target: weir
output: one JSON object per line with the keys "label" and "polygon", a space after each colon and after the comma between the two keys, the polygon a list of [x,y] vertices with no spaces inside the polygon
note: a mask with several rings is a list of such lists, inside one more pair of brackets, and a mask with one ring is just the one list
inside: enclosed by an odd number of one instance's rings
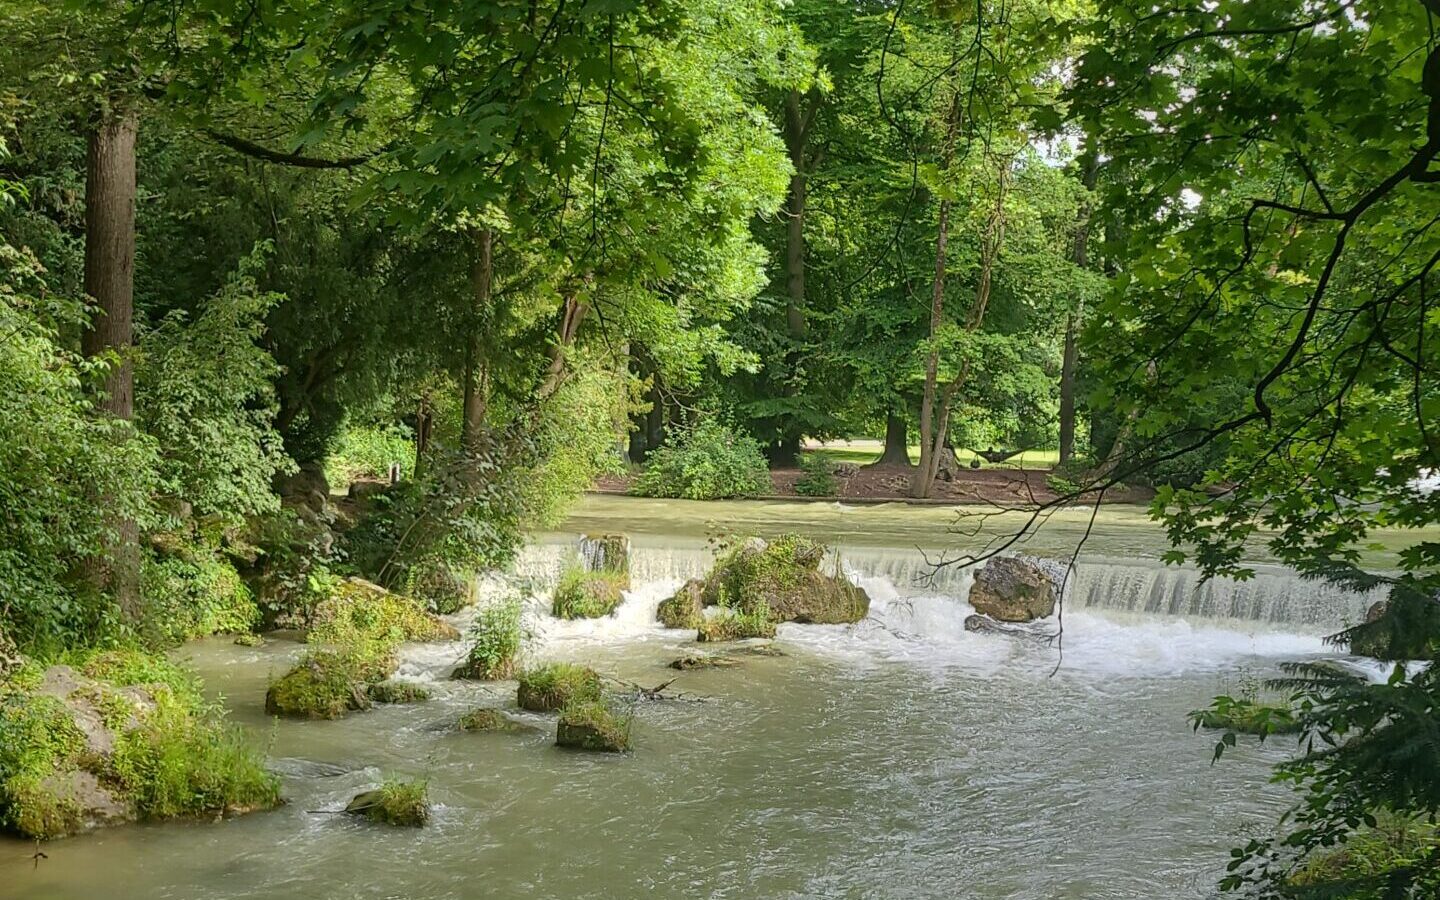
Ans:
{"label": "weir", "polygon": [[[1384,591],[1357,592],[1320,581],[1308,580],[1281,566],[1258,564],[1253,578],[1243,581],[1227,578],[1204,580],[1193,567],[1164,565],[1159,560],[1097,556],[1081,557],[1064,591],[1067,608],[1208,620],[1242,620],[1305,631],[1330,632],[1361,620],[1371,604],[1383,598]],[[968,597],[973,571],[955,566],[937,566],[940,556],[913,549],[841,546],[826,565],[838,565],[855,580],[882,579],[902,598],[941,597],[964,602]],[[632,583],[635,587],[699,577],[709,572],[716,552],[702,539],[633,534],[630,552]],[[578,535],[548,534],[524,551],[516,566],[519,575],[549,584],[567,565],[583,561],[590,548]],[[962,619],[968,609],[956,611]]]}

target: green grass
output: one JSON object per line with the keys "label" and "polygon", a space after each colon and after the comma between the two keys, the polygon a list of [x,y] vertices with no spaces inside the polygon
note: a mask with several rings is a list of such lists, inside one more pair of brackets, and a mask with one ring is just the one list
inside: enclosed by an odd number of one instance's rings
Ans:
{"label": "green grass", "polygon": [[[826,445],[806,451],[806,455],[811,455],[827,458],[835,464],[848,463],[862,466],[875,462],[880,456],[883,447],[879,441],[856,440],[844,445]],[[1048,469],[1058,465],[1058,449],[1031,449],[998,465],[982,461],[982,468],[1009,468]],[[969,449],[961,449],[956,452],[958,463],[967,467],[975,456]],[[920,452],[919,445],[913,445],[908,449],[912,464],[918,463]]]}
{"label": "green grass", "polygon": [[618,714],[605,700],[588,700],[567,705],[562,712],[557,724],[556,745],[580,749],[609,752],[623,752],[631,747],[631,716]]}
{"label": "green grass", "polygon": [[372,822],[394,826],[417,827],[425,825],[429,821],[428,784],[425,780],[410,781],[388,780],[378,789],[366,792],[356,797],[347,808],[347,812],[363,815]]}
{"label": "green grass", "polygon": [[552,602],[552,614],[560,619],[600,618],[611,614],[623,600],[623,590],[629,587],[629,573],[604,571],[588,572],[577,566],[570,566],[562,575],[555,589]]}

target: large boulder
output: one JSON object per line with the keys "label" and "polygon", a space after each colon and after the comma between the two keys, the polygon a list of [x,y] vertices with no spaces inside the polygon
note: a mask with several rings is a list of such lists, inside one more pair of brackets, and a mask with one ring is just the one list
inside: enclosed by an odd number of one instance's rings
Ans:
{"label": "large boulder", "polygon": [[1051,575],[1039,561],[1023,557],[992,557],[976,573],[970,592],[970,604],[980,614],[1002,622],[1028,622],[1054,614],[1057,599],[1056,584]]}
{"label": "large boulder", "polygon": [[793,533],[769,541],[751,538],[719,560],[704,584],[702,598],[703,604],[727,606],[747,615],[763,614],[773,622],[793,622],[805,624],[846,624],[860,621],[869,613],[870,597],[841,574],[825,574],[819,569],[826,553],[825,545]]}
{"label": "large boulder", "polygon": [[604,752],[622,752],[630,748],[631,717],[617,713],[606,701],[597,699],[569,705],[562,712],[557,722],[556,744],[561,747]]}
{"label": "large boulder", "polygon": [[704,579],[690,579],[673,595],[660,603],[657,609],[657,620],[667,628],[688,629],[698,628],[703,618]]}

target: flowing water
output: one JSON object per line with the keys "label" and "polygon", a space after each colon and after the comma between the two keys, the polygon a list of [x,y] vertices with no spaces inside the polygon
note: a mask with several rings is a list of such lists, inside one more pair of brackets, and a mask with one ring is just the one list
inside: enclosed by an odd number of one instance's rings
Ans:
{"label": "flowing water", "polygon": [[[636,704],[633,753],[611,757],[555,749],[551,716],[518,714],[536,730],[521,735],[456,733],[455,718],[477,705],[513,705],[513,685],[452,682],[446,677],[463,650],[458,644],[407,647],[400,676],[430,683],[432,701],[357,714],[338,722],[270,722],[262,710],[266,684],[304,650],[291,642],[244,649],[217,638],[183,650],[239,721],[267,738],[289,804],[278,810],[212,825],[174,824],[118,828],[48,845],[37,864],[28,845],[0,842],[0,897],[71,898],[569,898],[1210,898],[1231,846],[1269,830],[1291,797],[1266,781],[1268,767],[1293,749],[1284,741],[1244,742],[1217,767],[1208,765],[1214,736],[1192,733],[1184,714],[1243,680],[1272,674],[1280,661],[1335,656],[1319,636],[1361,615],[1369,599],[1308,584],[1275,567],[1262,567],[1253,582],[1198,585],[1193,573],[1155,564],[1163,539],[1136,513],[1108,511],[1068,585],[1061,642],[965,632],[969,572],[932,566],[950,520],[930,511],[765,504],[682,504],[592,498],[581,508],[568,532],[544,536],[524,552],[511,576],[485,578],[481,593],[526,595],[532,660],[580,660],[621,681],[653,686],[670,679],[685,699]],[[728,532],[806,529],[842,544],[836,565],[871,593],[871,616],[856,626],[780,626],[778,656],[744,655],[739,668],[676,673],[663,664],[695,649],[687,635],[654,624],[654,607],[686,578],[707,571],[713,556],[703,536],[722,515]],[[613,618],[561,623],[545,615],[545,588],[578,553],[582,531],[629,532],[633,588]],[[428,777],[436,815],[424,830],[384,829],[336,813],[355,794],[391,774]],[[1028,542],[1030,553],[1072,541],[1084,525],[1079,518]]]}

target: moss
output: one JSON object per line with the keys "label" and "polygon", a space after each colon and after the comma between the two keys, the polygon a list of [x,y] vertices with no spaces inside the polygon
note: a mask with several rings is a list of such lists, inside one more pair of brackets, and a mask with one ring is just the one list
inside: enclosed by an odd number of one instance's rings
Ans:
{"label": "moss", "polygon": [[597,699],[571,703],[565,707],[557,723],[557,746],[597,751],[620,752],[630,749],[631,741],[631,716],[618,714],[605,700]]}
{"label": "moss", "polygon": [[599,699],[601,695],[601,683],[598,673],[586,667],[567,663],[556,663],[528,670],[520,674],[517,692],[517,703],[521,708],[533,711],[548,711],[561,709],[572,703]]}
{"label": "moss", "polygon": [[465,660],[452,674],[453,679],[496,680],[512,677],[524,635],[520,598],[509,598],[486,606],[479,611],[469,632],[473,642]]}
{"label": "moss", "polygon": [[86,745],[85,736],[71,718],[63,702],[52,696],[22,694],[17,692],[6,697],[0,708],[0,825],[38,839],[49,839],[73,833],[80,828],[80,810],[75,803],[43,786],[42,781],[75,764]]}
{"label": "moss", "polygon": [[487,707],[483,707],[471,711],[463,715],[458,721],[457,726],[460,731],[469,732],[515,732],[527,730],[527,726],[513,720],[496,709]]}
{"label": "moss", "polygon": [[661,602],[657,609],[657,620],[667,628],[686,629],[698,628],[703,618],[702,607],[703,580],[693,579],[684,584],[673,596]]}
{"label": "moss", "polygon": [[361,815],[373,822],[394,826],[417,827],[425,825],[429,821],[428,786],[425,781],[407,781],[391,780],[385,782],[381,788],[363,793],[354,798],[346,808],[346,812]]}
{"label": "moss", "polygon": [[[1378,900],[1389,895],[1385,889],[1388,874],[1402,868],[1413,867],[1420,861],[1440,853],[1440,827],[1424,821],[1390,817],[1379,822],[1378,827],[1357,833],[1341,846],[1314,856],[1288,880],[1295,887],[1329,887],[1334,890],[1325,896],[1343,896],[1352,900]],[[1440,874],[1431,867],[1406,896],[1440,896]]]}
{"label": "moss", "polygon": [[239,729],[225,722],[218,708],[193,708],[166,691],[156,693],[156,707],[140,726],[121,734],[105,775],[133,799],[142,817],[160,819],[190,816],[219,811],[247,811],[271,807],[279,803],[279,780],[265,769],[263,757],[250,746]]}
{"label": "moss", "polygon": [[368,685],[366,695],[371,702],[381,704],[404,704],[424,701],[430,698],[430,691],[422,686],[413,683],[394,681],[384,681]]}
{"label": "moss", "polygon": [[339,580],[317,606],[307,638],[308,642],[350,648],[376,647],[390,650],[406,641],[428,641],[458,638],[456,630],[429,613],[416,601],[357,578]]}
{"label": "moss", "polygon": [[52,840],[77,833],[83,829],[83,811],[73,797],[51,790],[35,775],[20,775],[6,780],[0,795],[0,823],[22,835],[39,840]]}
{"label": "moss", "polygon": [[697,640],[703,642],[721,642],[755,638],[773,638],[776,633],[776,625],[770,619],[766,610],[762,607],[757,609],[752,613],[744,613],[727,610],[702,622],[698,629]]}
{"label": "moss", "polygon": [[198,707],[202,702],[202,685],[198,678],[161,656],[134,649],[118,649],[67,655],[66,661],[84,675],[117,687],[163,685],[189,705]]}
{"label": "moss", "polygon": [[596,618],[610,615],[623,600],[623,591],[628,584],[628,574],[606,571],[587,572],[577,567],[571,567],[563,573],[553,595],[552,614],[561,619]]}
{"label": "moss", "polygon": [[1221,729],[1242,733],[1260,735],[1295,733],[1300,731],[1301,727],[1290,707],[1283,703],[1265,702],[1244,698],[1219,697],[1209,708],[1192,712],[1190,718],[1197,728]]}
{"label": "moss", "polygon": [[702,605],[721,605],[752,616],[763,608],[774,622],[789,621],[812,624],[841,624],[857,622],[868,614],[870,601],[865,592],[841,576],[825,574],[818,569],[827,552],[824,545],[802,535],[786,534],[767,542],[756,539],[747,540],[720,558],[703,586]]}
{"label": "moss", "polygon": [[328,651],[319,651],[309,655],[269,687],[266,697],[266,712],[275,715],[319,719],[337,719],[350,711],[367,708],[369,703],[365,685],[382,680],[389,673],[373,659]]}

